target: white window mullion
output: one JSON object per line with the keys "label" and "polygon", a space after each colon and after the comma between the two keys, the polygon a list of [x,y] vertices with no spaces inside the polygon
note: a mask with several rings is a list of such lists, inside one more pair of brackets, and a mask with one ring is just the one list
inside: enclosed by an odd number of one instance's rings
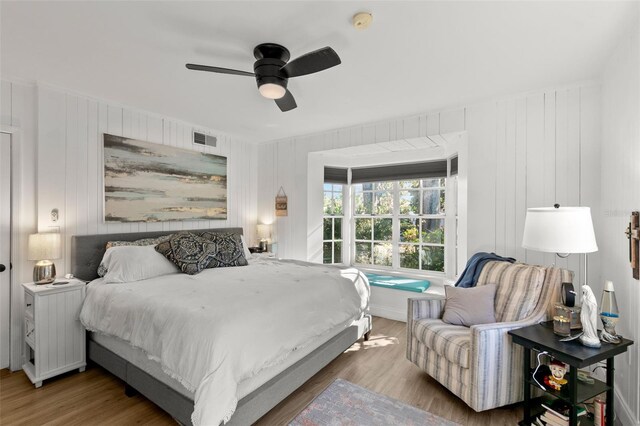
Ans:
{"label": "white window mullion", "polygon": [[399,252],[400,230],[400,224],[399,215],[400,211],[399,204],[400,199],[399,192],[399,182],[395,181],[397,182],[393,182],[393,204],[392,227],[392,266],[394,269],[398,269],[400,265]]}
{"label": "white window mullion", "polygon": [[444,243],[445,259],[444,268],[445,276],[452,279],[455,275],[455,195],[452,190],[452,180],[449,175],[445,183],[445,239]]}
{"label": "white window mullion", "polygon": [[351,256],[351,224],[350,219],[352,218],[351,201],[351,193],[349,184],[342,187],[343,207],[343,217],[341,222],[342,226],[341,232],[342,244],[342,248],[341,252],[342,256],[342,263],[350,266],[352,257]]}

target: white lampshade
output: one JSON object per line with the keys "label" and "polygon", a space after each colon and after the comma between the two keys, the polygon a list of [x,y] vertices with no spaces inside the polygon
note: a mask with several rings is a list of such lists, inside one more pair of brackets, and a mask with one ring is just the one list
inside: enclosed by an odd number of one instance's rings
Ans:
{"label": "white lampshade", "polygon": [[270,238],[271,234],[271,225],[263,224],[258,224],[257,226],[257,230],[258,236],[261,240],[265,240]]}
{"label": "white lampshade", "polygon": [[551,207],[549,208],[528,208],[526,217],[522,245],[525,249],[562,254],[594,252],[598,250],[589,207]]}
{"label": "white lampshade", "polygon": [[61,241],[59,233],[39,233],[29,235],[28,244],[28,260],[46,260],[57,259],[61,257],[60,245]]}

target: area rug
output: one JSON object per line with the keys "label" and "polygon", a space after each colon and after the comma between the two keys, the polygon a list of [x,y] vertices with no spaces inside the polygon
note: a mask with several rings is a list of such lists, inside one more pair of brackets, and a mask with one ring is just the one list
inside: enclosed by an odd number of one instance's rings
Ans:
{"label": "area rug", "polygon": [[336,379],[301,412],[297,415],[289,425],[294,426],[362,426],[391,425],[414,426],[460,426],[460,425],[404,403],[361,387],[341,379]]}

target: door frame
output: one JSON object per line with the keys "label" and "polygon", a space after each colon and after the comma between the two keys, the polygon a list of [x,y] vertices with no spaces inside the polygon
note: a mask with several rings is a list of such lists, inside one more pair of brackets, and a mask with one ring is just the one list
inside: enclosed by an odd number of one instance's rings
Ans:
{"label": "door frame", "polygon": [[11,284],[10,291],[10,371],[21,370],[23,363],[23,310],[19,308],[23,305],[24,294],[21,290],[21,274],[22,262],[18,262],[22,247],[26,247],[26,237],[23,232],[17,232],[23,228],[20,214],[21,198],[21,178],[14,165],[21,164],[20,129],[16,127],[1,125],[0,132],[10,136],[11,168],[11,233],[10,280]]}

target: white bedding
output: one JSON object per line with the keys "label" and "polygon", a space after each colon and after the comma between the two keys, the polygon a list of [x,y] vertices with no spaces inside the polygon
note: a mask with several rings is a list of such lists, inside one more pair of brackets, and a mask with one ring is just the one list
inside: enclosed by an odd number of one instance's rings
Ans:
{"label": "white bedding", "polygon": [[346,327],[364,315],[368,305],[369,287],[363,274],[352,268],[343,269],[299,262],[258,259],[243,267],[208,269],[194,276],[177,273],[133,283],[105,284],[100,278],[90,284],[80,318],[87,329],[118,337],[145,351],[150,358],[160,363],[164,371],[195,394],[195,408],[192,418],[195,425],[217,425],[228,420],[234,412],[238,398],[238,384],[266,368],[282,362],[293,351],[308,345],[317,337],[338,326]]}

